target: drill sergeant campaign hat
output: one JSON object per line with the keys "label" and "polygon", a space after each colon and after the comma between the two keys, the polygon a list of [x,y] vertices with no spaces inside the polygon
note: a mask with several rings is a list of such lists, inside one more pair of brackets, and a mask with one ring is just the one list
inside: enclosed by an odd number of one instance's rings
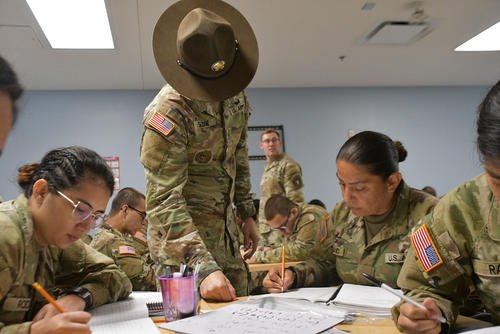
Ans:
{"label": "drill sergeant campaign hat", "polygon": [[166,9],[159,19],[155,27],[153,35],[153,50],[156,63],[162,75],[169,84],[181,94],[191,99],[206,101],[221,101],[233,96],[246,88],[255,74],[258,64],[258,45],[253,31],[249,23],[238,10],[223,1],[217,0],[181,0]]}

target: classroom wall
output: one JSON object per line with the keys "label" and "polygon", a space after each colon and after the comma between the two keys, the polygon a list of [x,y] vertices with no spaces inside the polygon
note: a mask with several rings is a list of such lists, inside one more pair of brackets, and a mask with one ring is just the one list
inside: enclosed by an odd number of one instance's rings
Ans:
{"label": "classroom wall", "polygon": [[[402,141],[409,153],[407,159],[400,166],[407,184],[419,188],[428,185],[434,186],[440,196],[461,182],[481,172],[474,143],[475,137],[474,132],[475,110],[489,87],[410,87],[406,88],[364,88],[248,89],[247,93],[253,107],[250,125],[284,125],[286,151],[303,166],[305,199],[319,198],[324,201],[330,210],[341,198],[335,172],[335,157],[341,145],[347,138],[348,130],[360,131],[369,129],[385,133],[394,139]],[[19,192],[15,179],[17,167],[27,162],[37,161],[51,148],[70,145],[83,145],[94,149],[104,156],[119,155],[121,166],[121,186],[131,186],[143,191],[145,181],[142,167],[138,160],[140,138],[142,133],[141,119],[144,108],[155,95],[155,91],[35,91],[27,93],[20,106],[22,111],[0,160],[0,195],[5,199],[14,198]],[[265,161],[251,161],[252,189],[259,197],[259,184]],[[258,143],[251,143],[255,148]]]}

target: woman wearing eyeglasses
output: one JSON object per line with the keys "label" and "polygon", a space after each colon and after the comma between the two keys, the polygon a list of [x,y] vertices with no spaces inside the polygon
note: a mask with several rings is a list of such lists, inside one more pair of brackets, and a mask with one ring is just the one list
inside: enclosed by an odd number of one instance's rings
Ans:
{"label": "woman wearing eyeglasses", "polygon": [[[92,226],[100,223],[107,203],[113,191],[114,182],[112,174],[103,159],[93,151],[82,147],[67,147],[49,151],[40,163],[26,164],[19,169],[18,183],[24,191],[17,199],[0,204],[0,292],[0,332],[5,333],[90,333],[88,322],[91,314],[82,311],[126,297],[131,292],[131,283],[110,259],[89,247],[79,240]],[[52,304],[48,304],[31,286],[35,281],[51,292],[57,291],[57,302],[64,312],[60,314]]]}
{"label": "woman wearing eyeglasses", "polygon": [[327,240],[311,252],[311,259],[287,270],[283,284],[278,269],[269,271],[263,285],[271,292],[280,292],[282,283],[285,288],[307,286],[326,286],[342,282],[365,285],[370,284],[362,276],[363,271],[394,287],[409,246],[409,234],[411,229],[420,219],[431,211],[438,201],[435,197],[406,185],[399,170],[399,163],[405,160],[407,153],[400,142],[394,142],[387,136],[379,132],[364,131],[350,138],[341,148],[337,156],[337,174],[343,198],[333,210],[329,224]]}

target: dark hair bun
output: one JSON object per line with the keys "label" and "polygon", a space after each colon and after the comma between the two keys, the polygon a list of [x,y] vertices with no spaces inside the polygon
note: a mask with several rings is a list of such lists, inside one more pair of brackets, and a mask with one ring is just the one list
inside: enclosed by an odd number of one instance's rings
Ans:
{"label": "dark hair bun", "polygon": [[400,141],[394,141],[394,144],[398,153],[398,162],[402,162],[405,161],[406,158],[408,153],[404,146],[403,145]]}
{"label": "dark hair bun", "polygon": [[26,164],[22,166],[18,169],[17,182],[23,190],[24,189],[25,189],[31,185],[33,178],[33,177],[38,170],[40,165],[39,163],[33,163],[29,164]]}

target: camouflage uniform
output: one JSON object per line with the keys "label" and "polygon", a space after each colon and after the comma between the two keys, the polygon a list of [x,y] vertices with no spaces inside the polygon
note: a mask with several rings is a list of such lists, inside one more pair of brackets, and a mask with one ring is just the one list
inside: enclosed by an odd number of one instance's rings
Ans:
{"label": "camouflage uniform", "polygon": [[259,208],[258,225],[260,236],[259,245],[264,246],[269,246],[281,242],[280,232],[271,230],[266,221],[264,210],[267,199],[275,194],[284,195],[295,203],[300,204],[304,203],[302,173],[300,165],[286,154],[282,154],[278,159],[267,163],[261,179],[260,188],[261,194]]}
{"label": "camouflage uniform", "polygon": [[144,228],[139,231],[134,235],[132,237],[133,246],[141,256],[145,256],[150,258],[149,250],[147,242],[147,225],[146,228]]}
{"label": "camouflage uniform", "polygon": [[[455,322],[459,306],[464,303],[470,291],[469,287],[473,286],[496,324],[500,324],[500,249],[500,225],[499,216],[500,203],[494,196],[487,184],[485,173],[461,185],[442,198],[431,215],[427,216],[418,227],[425,226],[429,237],[434,244],[431,250],[438,253],[439,257],[435,258],[437,262],[428,262],[432,267],[426,266],[427,273],[416,256],[415,248],[411,247],[397,283],[401,288],[411,290],[408,294],[418,300],[422,300],[426,297],[434,298],[451,326]],[[393,309],[394,313],[397,320],[398,310]]]}
{"label": "camouflage uniform", "polygon": [[92,241],[93,237],[91,235],[87,234],[83,235],[80,239],[86,244],[89,245]]}
{"label": "camouflage uniform", "polygon": [[[293,233],[287,238],[285,246],[287,261],[295,261],[306,260],[309,256],[309,252],[315,245],[319,243],[320,237],[320,230],[321,226],[326,220],[327,214],[326,210],[318,206],[313,205],[303,204],[298,207],[299,213],[294,228]],[[269,263],[281,261],[282,241],[270,245],[273,249],[266,251],[257,251],[253,257],[257,263]]]}
{"label": "camouflage uniform", "polygon": [[127,278],[108,257],[101,254],[79,240],[64,250],[58,248],[54,246],[39,246],[34,239],[33,232],[33,223],[28,206],[28,200],[24,195],[20,195],[16,200],[0,203],[0,228],[2,232],[0,236],[0,333],[29,333],[31,324],[30,320],[35,316],[41,306],[46,303],[40,295],[33,290],[32,283],[38,282],[49,291],[55,287],[65,288],[75,286],[81,286],[88,289],[92,293],[93,307],[124,298],[131,292],[132,286]]}
{"label": "camouflage uniform", "polygon": [[[248,269],[239,252],[238,229],[232,207],[233,202],[242,221],[255,214],[251,191],[247,143],[247,124],[250,108],[244,92],[221,102],[213,103],[193,100],[183,97],[167,84],[146,109],[144,116],[145,127],[141,147],[141,161],[145,168],[147,182],[146,195],[146,205],[148,216],[148,241],[153,260],[158,264],[157,271],[162,275],[167,265],[177,267],[182,261],[193,267],[199,260],[201,279],[218,269],[223,271],[240,296],[248,294]],[[161,120],[161,125],[155,125],[154,120]]]}
{"label": "camouflage uniform", "polygon": [[150,261],[149,263],[147,256],[143,256],[135,249],[134,244],[133,237],[127,234],[122,233],[109,225],[103,224],[97,231],[90,245],[92,247],[107,256],[113,259],[118,267],[123,270],[132,283],[134,291],[156,291],[156,284],[155,265]]}
{"label": "camouflage uniform", "polygon": [[396,201],[393,208],[379,224],[384,225],[368,242],[366,235],[366,218],[354,216],[343,200],[335,207],[329,222],[327,239],[320,247],[313,250],[309,261],[299,264],[295,268],[297,286],[307,286],[316,285],[325,286],[342,282],[365,285],[369,284],[360,273],[365,272],[393,287],[397,286],[396,281],[410,243],[409,238],[409,231],[423,217],[431,211],[439,199],[422,191],[409,188],[402,180],[396,192]]}

